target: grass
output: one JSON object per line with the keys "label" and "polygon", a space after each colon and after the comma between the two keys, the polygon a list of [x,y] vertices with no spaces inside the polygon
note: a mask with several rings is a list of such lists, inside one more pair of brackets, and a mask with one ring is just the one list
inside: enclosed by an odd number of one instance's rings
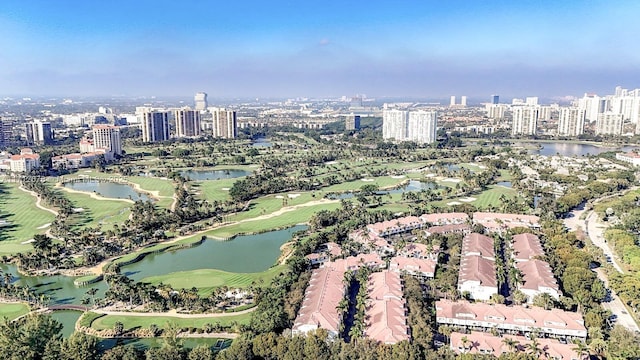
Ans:
{"label": "grass", "polygon": [[0,319],[7,317],[6,318],[11,321],[15,319],[30,312],[28,305],[21,303],[0,303]]}
{"label": "grass", "polygon": [[234,323],[243,324],[248,324],[251,317],[251,313],[235,315],[231,312],[228,316],[213,318],[187,318],[189,319],[167,316],[150,317],[140,316],[108,315],[96,318],[91,324],[91,327],[97,330],[109,329],[113,329],[116,322],[122,323],[126,331],[138,328],[149,328],[152,324],[156,324],[160,328],[164,327],[166,323],[172,323],[180,327],[193,327],[200,328],[207,324],[214,324],[218,323],[222,326],[230,326]]}
{"label": "grass", "polygon": [[366,182],[360,179],[354,181],[346,182],[342,183],[323,188],[322,190],[326,192],[337,192],[358,190],[364,185],[370,184],[371,185],[378,185],[379,188],[383,188],[396,186],[407,180],[404,178],[393,178],[389,176],[382,176],[380,177],[367,177],[368,179],[372,179],[375,181]]}
{"label": "grass", "polygon": [[79,319],[79,325],[82,326],[87,327],[91,327],[92,323],[98,318],[105,316],[104,314],[100,314],[93,312],[88,311],[90,312],[85,312]]}
{"label": "grass", "polygon": [[37,229],[43,225],[53,222],[55,217],[52,213],[35,207],[36,198],[28,193],[18,189],[18,184],[0,184],[0,219],[7,221],[11,225],[0,227],[0,254],[12,254],[29,251],[33,247],[29,244],[20,244],[23,242],[33,238],[33,234],[41,234],[46,232],[46,229]]}
{"label": "grass", "polygon": [[113,200],[97,200],[90,197],[90,195],[82,193],[72,193],[64,191],[64,195],[73,202],[74,206],[84,209],[83,211],[74,215],[74,221],[73,225],[85,227],[87,226],[94,227],[101,223],[104,229],[111,229],[114,224],[122,224],[128,218],[130,213],[129,209],[131,204],[123,201]]}
{"label": "grass", "polygon": [[284,266],[275,266],[263,272],[255,273],[232,273],[214,269],[203,269],[190,271],[174,272],[162,275],[145,278],[140,281],[156,285],[162,283],[170,285],[175,289],[190,288],[194,287],[198,288],[200,296],[207,296],[211,294],[214,289],[222,286],[226,286],[232,288],[244,288],[256,283],[257,285],[268,286],[272,279],[278,275],[283,270]]}
{"label": "grass", "polygon": [[499,186],[490,186],[488,190],[486,190],[478,195],[472,197],[476,197],[476,200],[470,203],[482,209],[491,205],[496,206],[501,205],[501,201],[499,199],[502,194],[509,198],[512,198],[516,196],[516,191],[510,188]]}
{"label": "grass", "polygon": [[234,182],[242,178],[235,178],[231,179],[224,179],[204,181],[193,182],[193,187],[198,188],[201,193],[200,198],[207,200],[210,202],[216,201],[224,201],[230,199],[228,190],[222,190],[225,189],[230,189],[233,185]]}

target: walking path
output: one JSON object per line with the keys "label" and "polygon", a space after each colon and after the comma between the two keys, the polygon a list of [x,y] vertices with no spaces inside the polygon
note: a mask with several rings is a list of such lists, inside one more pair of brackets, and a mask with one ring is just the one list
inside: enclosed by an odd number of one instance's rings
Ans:
{"label": "walking path", "polygon": [[187,319],[199,318],[220,318],[233,316],[247,314],[255,311],[258,307],[252,307],[252,308],[236,312],[226,313],[216,313],[194,314],[183,314],[179,313],[175,310],[171,310],[167,312],[141,312],[119,311],[113,311],[98,309],[90,310],[93,312],[108,315],[123,316],[146,317],[171,317]]}
{"label": "walking path", "polygon": [[56,217],[58,214],[58,212],[50,208],[45,207],[41,204],[42,198],[36,192],[28,190],[21,186],[19,188],[20,190],[28,193],[35,197],[37,199],[35,204],[37,208],[51,213],[55,215]]}
{"label": "walking path", "polygon": [[[610,257],[612,264],[616,270],[622,273],[622,269],[618,264],[610,249],[604,240],[603,233],[606,226],[600,223],[597,214],[591,209],[586,220],[581,220],[580,218],[586,210],[582,208],[571,211],[570,216],[564,219],[564,223],[570,230],[574,231],[579,228],[583,230],[594,245],[602,249],[605,255]],[[640,331],[640,328],[631,314],[629,314],[624,304],[614,291],[611,290],[609,298],[602,302],[602,306],[606,309],[610,310],[615,317],[616,323],[632,331]],[[597,276],[605,285],[609,290],[608,283],[608,277],[602,268],[593,269]],[[603,199],[599,199],[595,202],[602,200]]]}

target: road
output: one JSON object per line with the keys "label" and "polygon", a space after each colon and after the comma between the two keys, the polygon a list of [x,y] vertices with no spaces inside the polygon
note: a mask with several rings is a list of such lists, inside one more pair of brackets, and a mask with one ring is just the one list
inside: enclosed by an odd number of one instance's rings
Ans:
{"label": "road", "polygon": [[[594,211],[590,211],[585,220],[581,220],[580,216],[584,213],[584,209],[576,209],[570,213],[573,215],[563,220],[566,227],[573,231],[579,228],[584,231],[593,244],[597,246],[603,250],[604,254],[610,258],[615,269],[621,273],[623,272],[611,250],[602,235],[606,226],[600,222],[597,215]],[[602,303],[603,308],[610,310],[616,318],[616,323],[632,331],[640,331],[640,328],[631,315],[628,313],[626,308],[615,292],[611,291],[611,295],[609,300]],[[602,268],[594,269],[599,279],[603,281],[608,289],[608,277]]]}

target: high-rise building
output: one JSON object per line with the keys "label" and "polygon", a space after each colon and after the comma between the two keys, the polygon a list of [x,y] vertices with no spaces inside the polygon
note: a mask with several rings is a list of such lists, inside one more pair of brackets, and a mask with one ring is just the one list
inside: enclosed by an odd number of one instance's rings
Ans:
{"label": "high-rise building", "polygon": [[621,135],[623,130],[623,115],[610,112],[605,112],[598,115],[596,122],[595,133],[597,135]]}
{"label": "high-rise building", "polygon": [[237,121],[236,112],[231,110],[220,109],[216,109],[212,111],[213,129],[213,137],[228,138],[232,139],[237,137]]}
{"label": "high-rise building", "polygon": [[203,92],[199,92],[195,94],[194,98],[195,106],[195,110],[199,111],[203,111],[207,109],[208,106],[207,93]]}
{"label": "high-rise building", "polygon": [[422,144],[434,142],[436,140],[437,120],[437,111],[417,111],[385,110],[383,114],[383,139],[387,140],[404,141],[414,141]]}
{"label": "high-rise building", "polygon": [[347,131],[354,130],[359,130],[360,128],[360,115],[357,115],[351,114],[345,117],[345,128]]}
{"label": "high-rise building", "polygon": [[454,95],[450,97],[450,106],[455,106],[456,104],[456,96]]}
{"label": "high-rise building", "polygon": [[513,135],[536,135],[538,116],[539,118],[539,107],[535,106],[517,106],[512,108],[513,113],[513,117],[511,133]]}
{"label": "high-rise building", "polygon": [[174,110],[174,115],[176,126],[176,137],[196,137],[201,135],[201,120],[199,111],[186,108]]}
{"label": "high-rise building", "polygon": [[606,111],[606,99],[602,98],[597,95],[593,94],[586,94],[585,92],[584,97],[578,100],[578,108],[585,110],[585,119],[588,121],[597,121],[598,115]]}
{"label": "high-rise building", "polygon": [[145,110],[147,111],[142,112],[142,138],[143,142],[159,142],[169,140],[169,130],[168,113],[164,111]]}
{"label": "high-rise building", "polygon": [[384,110],[383,115],[383,140],[389,140],[404,141],[406,138],[408,122],[408,111],[399,110],[395,109],[389,110]]}
{"label": "high-rise building", "polygon": [[467,105],[467,96],[461,96],[461,106],[466,107]]}
{"label": "high-rise building", "polygon": [[0,146],[6,146],[10,145],[14,142],[13,135],[13,128],[14,120],[5,118],[0,118]]}
{"label": "high-rise building", "polygon": [[499,104],[499,95],[492,95],[491,98],[491,103],[495,105]]}
{"label": "high-rise building", "polygon": [[93,140],[95,149],[105,149],[105,151],[108,151],[115,155],[122,155],[122,143],[120,134],[120,130],[117,126],[109,125],[94,125],[92,129],[93,131]]}
{"label": "high-rise building", "polygon": [[493,119],[499,120],[504,118],[505,111],[505,107],[504,105],[496,104],[487,104],[485,105],[485,109],[487,112],[487,117]]}
{"label": "high-rise building", "polygon": [[560,107],[558,126],[558,135],[563,136],[578,136],[584,134],[584,126],[586,111],[582,109],[575,107]]}
{"label": "high-rise building", "polygon": [[538,105],[538,97],[526,97],[525,101],[526,105],[529,105],[534,106]]}
{"label": "high-rise building", "polygon": [[51,124],[47,122],[34,121],[29,123],[25,124],[26,135],[26,139],[28,144],[50,144],[52,140]]}
{"label": "high-rise building", "polygon": [[407,140],[416,142],[420,144],[426,144],[436,142],[437,120],[437,111],[413,111],[409,112]]}

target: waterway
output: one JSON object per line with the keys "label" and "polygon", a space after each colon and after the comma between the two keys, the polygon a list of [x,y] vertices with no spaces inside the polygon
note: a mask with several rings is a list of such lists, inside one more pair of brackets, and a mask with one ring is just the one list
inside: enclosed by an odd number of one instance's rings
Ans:
{"label": "waterway", "polygon": [[273,145],[267,138],[263,137],[260,137],[253,140],[252,145],[254,147],[272,147]]}
{"label": "waterway", "polygon": [[529,148],[541,146],[541,148],[528,149],[529,154],[548,156],[554,156],[558,154],[565,156],[580,156],[597,155],[604,152],[617,151],[630,151],[638,147],[628,146],[618,148],[612,147],[602,147],[589,144],[584,144],[560,142],[553,142],[549,143],[543,142],[519,142],[513,144],[517,146],[525,146]]}
{"label": "waterway", "polygon": [[223,170],[191,170],[181,171],[181,176],[197,181],[208,180],[228,179],[242,177],[250,175],[251,173],[250,171],[235,169],[227,169]]}
{"label": "waterway", "polygon": [[62,332],[63,337],[67,338],[71,336],[75,330],[75,324],[82,314],[82,311],[62,310],[64,311],[55,311],[51,313],[52,318],[59,322],[63,325]]}
{"label": "waterway", "polygon": [[295,232],[307,229],[307,225],[298,225],[287,229],[267,232],[254,235],[242,235],[228,241],[210,240],[206,241],[200,245],[191,248],[148,255],[141,261],[121,268],[121,272],[136,281],[151,276],[163,275],[172,272],[202,269],[217,269],[229,272],[248,273],[267,271],[275,262],[280,254],[280,247],[291,239]]}
{"label": "waterway", "polygon": [[147,201],[145,200],[150,200],[150,197],[143,193],[137,192],[130,184],[101,181],[89,180],[81,180],[79,181],[64,182],[64,186],[73,190],[91,193],[95,193],[107,198],[128,199],[135,201],[140,200]]}
{"label": "waterway", "polygon": [[[429,182],[423,182],[416,180],[410,180],[408,183],[396,189],[384,190],[377,191],[375,195],[398,194],[408,192],[412,192],[430,189],[435,189],[439,186],[435,183]],[[334,194],[327,197],[330,199],[350,199],[356,196],[357,192],[346,192],[339,194]]]}
{"label": "waterway", "polygon": [[[265,271],[275,263],[280,254],[280,246],[290,240],[295,232],[307,229],[307,225],[298,225],[287,229],[262,233],[254,235],[241,235],[230,241],[208,240],[198,246],[191,248],[149,255],[136,263],[124,267],[120,270],[135,280],[139,280],[145,277],[166,274],[171,272],[204,269],[217,269],[230,272],[248,273]],[[86,293],[90,289],[95,287],[98,291],[95,298],[103,297],[107,287],[106,282],[102,281],[83,287],[74,286],[74,278],[60,275],[52,276],[19,276],[15,265],[0,264],[0,269],[13,275],[15,284],[26,285],[36,290],[37,294],[43,294],[49,297],[51,305],[70,304],[81,305],[83,298],[89,298]],[[61,312],[61,317],[72,315]]]}

